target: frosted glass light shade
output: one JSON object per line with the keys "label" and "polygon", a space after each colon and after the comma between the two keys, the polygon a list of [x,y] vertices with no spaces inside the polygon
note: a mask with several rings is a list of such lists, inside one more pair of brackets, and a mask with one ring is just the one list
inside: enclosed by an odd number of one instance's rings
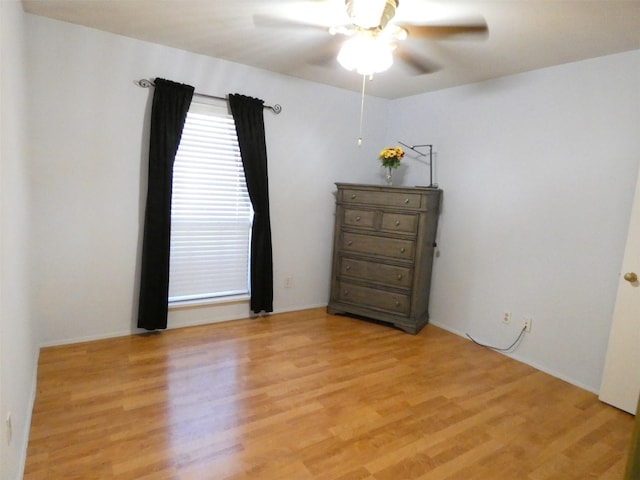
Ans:
{"label": "frosted glass light shade", "polygon": [[351,71],[355,70],[362,75],[370,75],[387,70],[393,64],[392,51],[392,47],[388,42],[371,35],[358,35],[344,42],[337,58],[338,62],[346,69]]}

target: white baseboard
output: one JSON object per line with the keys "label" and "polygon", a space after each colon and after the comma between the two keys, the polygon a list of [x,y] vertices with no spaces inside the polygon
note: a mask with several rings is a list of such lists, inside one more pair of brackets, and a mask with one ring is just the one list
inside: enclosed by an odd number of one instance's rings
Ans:
{"label": "white baseboard", "polygon": [[[563,374],[533,362],[517,354],[504,352],[496,352],[528,365],[536,369],[575,386],[591,393],[598,394],[598,390]],[[430,321],[431,324],[465,339],[465,340],[470,341],[466,334],[466,333],[451,328],[447,325],[441,324],[436,321]]]}
{"label": "white baseboard", "polygon": [[[53,347],[106,339],[134,335],[147,332],[145,329],[140,329],[134,328],[126,331],[118,331],[88,336],[77,337],[41,343],[38,347],[42,348]],[[227,315],[223,317],[214,319],[210,318],[192,321],[173,322],[167,325],[167,330],[212,324],[220,323],[229,321],[240,320],[251,318],[250,311],[244,313]],[[283,308],[274,310],[269,315],[326,307],[327,303],[309,305]],[[198,309],[204,307],[194,307]]]}
{"label": "white baseboard", "polygon": [[19,468],[16,480],[24,478],[24,470],[25,470],[30,432],[33,410],[35,403],[37,388],[38,367],[40,350],[38,347],[35,351],[31,384],[31,389],[28,401],[28,405],[24,421],[25,429],[22,445],[20,449]]}

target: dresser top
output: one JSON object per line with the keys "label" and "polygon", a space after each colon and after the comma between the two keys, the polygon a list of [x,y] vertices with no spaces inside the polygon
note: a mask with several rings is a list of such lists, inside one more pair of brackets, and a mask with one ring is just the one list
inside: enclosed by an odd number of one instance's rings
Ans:
{"label": "dresser top", "polygon": [[345,183],[336,182],[335,184],[339,189],[344,188],[359,189],[377,191],[393,191],[400,192],[404,191],[421,192],[441,192],[442,190],[436,187],[418,186],[413,187],[403,186],[390,186],[367,184]]}

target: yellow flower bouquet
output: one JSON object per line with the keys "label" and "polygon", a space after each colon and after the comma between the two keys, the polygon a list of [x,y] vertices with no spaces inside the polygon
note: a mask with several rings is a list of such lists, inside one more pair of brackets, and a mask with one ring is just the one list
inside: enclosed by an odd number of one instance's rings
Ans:
{"label": "yellow flower bouquet", "polygon": [[398,168],[401,160],[404,155],[404,152],[400,146],[391,147],[382,149],[379,154],[379,158],[382,162],[382,166],[388,168]]}

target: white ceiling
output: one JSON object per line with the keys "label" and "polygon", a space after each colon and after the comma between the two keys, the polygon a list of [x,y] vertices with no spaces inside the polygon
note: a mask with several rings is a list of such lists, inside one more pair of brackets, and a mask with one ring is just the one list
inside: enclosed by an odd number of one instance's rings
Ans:
{"label": "white ceiling", "polygon": [[[405,47],[440,66],[439,72],[423,75],[412,74],[399,60],[386,72],[377,75],[367,85],[367,94],[387,98],[396,98],[531,70],[640,48],[640,0],[401,0],[394,20],[398,23],[431,24],[456,22],[471,17],[482,17],[489,26],[489,35],[485,38],[452,38],[440,40],[408,39]],[[356,91],[361,90],[362,76],[344,70],[334,61],[322,67],[313,63],[329,47],[338,48],[326,30],[331,25],[348,23],[342,0],[22,0],[26,12],[95,28],[106,31]],[[254,24],[254,15],[268,15],[309,23],[309,28],[278,28]]]}

